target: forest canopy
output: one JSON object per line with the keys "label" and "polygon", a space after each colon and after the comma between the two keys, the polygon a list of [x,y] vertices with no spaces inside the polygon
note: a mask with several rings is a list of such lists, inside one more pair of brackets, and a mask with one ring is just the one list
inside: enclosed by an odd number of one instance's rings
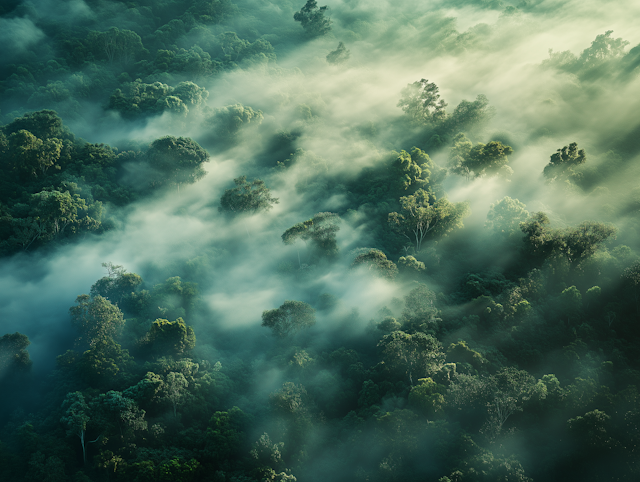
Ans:
{"label": "forest canopy", "polygon": [[0,481],[352,482],[637,481],[640,410],[640,120],[640,37],[637,2],[465,0],[434,2],[271,0],[7,0],[0,5],[0,389]]}

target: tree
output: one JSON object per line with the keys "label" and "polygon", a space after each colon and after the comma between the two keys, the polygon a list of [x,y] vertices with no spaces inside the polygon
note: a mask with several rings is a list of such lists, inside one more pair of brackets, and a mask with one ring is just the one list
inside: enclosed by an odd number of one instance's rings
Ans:
{"label": "tree", "polygon": [[402,370],[408,375],[412,387],[413,385],[413,373],[420,377],[425,377],[438,371],[444,364],[445,356],[442,350],[442,345],[432,336],[419,332],[412,334],[406,333],[402,331],[395,331],[383,337],[378,346],[382,351],[385,362],[394,368]]}
{"label": "tree", "polygon": [[105,419],[106,425],[110,425],[117,430],[122,439],[125,434],[123,430],[130,429],[134,431],[147,429],[147,423],[144,419],[145,415],[145,411],[140,409],[137,405],[135,401],[124,396],[121,392],[111,390],[106,393],[100,394],[93,404]]}
{"label": "tree", "polygon": [[242,131],[251,125],[260,125],[264,118],[262,111],[253,109],[249,106],[246,106],[239,103],[214,109],[212,114],[206,118],[204,124],[211,129],[208,139],[213,148],[229,147],[237,144],[237,139]]}
{"label": "tree", "polygon": [[505,177],[510,176],[513,172],[508,165],[508,156],[514,151],[511,147],[503,144],[499,141],[492,141],[487,144],[479,143],[476,146],[470,147],[471,144],[464,135],[458,135],[454,140],[454,145],[451,150],[449,160],[450,170],[457,174],[463,175],[468,178],[472,176],[476,178],[482,177],[486,175],[494,175],[499,174]]}
{"label": "tree", "polygon": [[399,272],[404,276],[413,277],[417,276],[425,271],[426,269],[425,263],[418,261],[415,257],[408,255],[399,258],[397,264]]}
{"label": "tree", "polygon": [[535,213],[526,221],[520,224],[520,228],[525,234],[524,243],[529,254],[536,257],[540,260],[544,260],[554,254],[564,255],[572,268],[580,268],[583,263],[600,249],[606,240],[615,235],[617,231],[615,227],[609,224],[590,221],[586,221],[574,228],[567,228],[563,230],[550,228],[548,218],[544,212]]}
{"label": "tree", "polygon": [[141,285],[143,281],[141,277],[134,273],[129,273],[120,265],[115,265],[109,262],[101,264],[108,272],[108,276],[102,278],[91,286],[90,293],[93,297],[99,295],[111,300],[115,303],[121,302],[123,298],[135,291],[137,287]]}
{"label": "tree", "polygon": [[34,218],[41,223],[44,228],[43,236],[51,237],[51,238],[64,234],[66,228],[70,226],[91,225],[90,218],[86,217],[82,217],[82,212],[87,210],[86,202],[77,194],[71,195],[69,191],[61,192],[57,190],[44,190],[31,196],[31,203],[33,207],[32,213]]}
{"label": "tree", "polygon": [[133,359],[129,354],[128,350],[124,349],[111,338],[102,338],[96,340],[88,350],[86,350],[78,360],[76,366],[78,375],[84,379],[87,383],[93,387],[104,388],[111,388],[115,383],[127,378],[129,369],[135,366]]}
{"label": "tree", "polygon": [[14,170],[24,179],[32,177],[44,176],[49,168],[53,167],[59,170],[60,166],[56,164],[59,160],[62,148],[62,141],[56,138],[50,138],[43,141],[35,136],[30,132],[26,130],[20,130],[11,134],[8,138],[8,151],[11,165]]}
{"label": "tree", "polygon": [[4,335],[0,338],[0,379],[8,373],[14,370],[22,372],[30,369],[32,363],[28,352],[26,349],[30,344],[28,337],[18,332]]}
{"label": "tree", "polygon": [[63,124],[62,120],[54,110],[41,110],[39,111],[26,113],[3,127],[4,135],[9,136],[21,130],[27,131],[39,139],[48,139],[52,138],[67,139],[74,137]]}
{"label": "tree", "polygon": [[159,356],[164,356],[168,355],[181,356],[186,351],[193,349],[196,343],[196,339],[194,331],[190,326],[187,326],[181,317],[172,322],[165,319],[156,319],[140,344],[147,347]]}
{"label": "tree", "polygon": [[330,52],[326,57],[327,62],[331,64],[337,65],[345,62],[349,59],[350,55],[350,51],[346,47],[343,42],[339,42],[338,46],[336,50]]}
{"label": "tree", "polygon": [[548,182],[567,178],[573,176],[575,167],[586,162],[586,154],[584,149],[578,150],[577,142],[573,142],[569,146],[565,146],[552,155],[549,162],[545,167],[543,171],[544,176]]}
{"label": "tree", "polygon": [[445,400],[443,394],[445,391],[445,387],[436,383],[430,378],[419,379],[419,384],[412,387],[408,397],[409,405],[429,417],[442,413],[445,404]]}
{"label": "tree", "polygon": [[89,406],[86,402],[82,393],[79,391],[68,393],[62,404],[62,408],[66,410],[60,421],[64,424],[67,429],[67,435],[75,435],[80,438],[83,454],[83,463],[86,463],[86,443],[96,443],[100,439],[101,435],[92,441],[85,441],[85,436],[88,424],[90,420],[90,410]]}
{"label": "tree", "polygon": [[578,416],[567,421],[567,425],[570,432],[577,442],[589,450],[599,450],[610,449],[616,442],[608,435],[607,430],[608,421],[612,418],[603,411],[597,409],[586,413],[582,416]]}
{"label": "tree", "polygon": [[178,404],[180,404],[188,386],[188,382],[182,373],[171,372],[166,375],[163,393],[164,393],[166,399],[172,404],[174,417],[178,417],[176,412]]}
{"label": "tree", "polygon": [[458,133],[453,139],[452,144],[449,154],[449,158],[448,162],[450,171],[456,174],[463,176],[468,180],[471,176],[471,171],[466,161],[473,146],[470,140],[462,133]]}
{"label": "tree", "polygon": [[479,94],[474,101],[462,100],[456,107],[451,115],[446,117],[440,130],[444,134],[452,135],[454,133],[467,132],[480,127],[495,115],[495,109],[489,105],[489,101],[485,95]]}
{"label": "tree", "polygon": [[332,257],[336,255],[338,250],[336,239],[336,233],[340,229],[338,225],[340,219],[337,214],[328,212],[316,213],[311,219],[295,225],[285,231],[281,236],[284,244],[289,245],[295,243],[299,238],[306,242],[310,241],[317,252],[325,256]]}
{"label": "tree", "polygon": [[442,122],[446,117],[446,109],[447,104],[442,98],[440,100],[439,89],[435,83],[430,83],[425,79],[420,80],[408,85],[401,93],[402,97],[397,105],[415,122],[419,124],[437,124]]}
{"label": "tree", "polygon": [[622,274],[622,278],[631,288],[635,302],[636,306],[636,313],[640,318],[640,261],[638,261],[633,264],[625,269]]}
{"label": "tree", "polygon": [[275,309],[267,310],[262,313],[262,325],[272,329],[275,335],[283,337],[294,334],[303,328],[307,328],[312,326],[316,323],[315,314],[315,310],[309,304],[299,301],[292,301],[286,300],[279,308]]}
{"label": "tree", "polygon": [[490,205],[490,207],[484,227],[495,233],[505,237],[514,235],[520,232],[520,224],[526,221],[529,217],[529,213],[526,209],[526,205],[518,200],[507,196],[502,199]]}
{"label": "tree", "polygon": [[148,161],[150,166],[162,174],[162,179],[157,180],[157,184],[161,185],[165,183],[178,184],[178,190],[181,183],[193,183],[202,178],[206,173],[202,167],[203,163],[208,161],[209,157],[208,153],[194,141],[189,138],[166,136],[153,142],[147,154]]}
{"label": "tree", "polygon": [[567,229],[560,232],[556,242],[556,249],[565,256],[572,267],[579,267],[583,262],[594,254],[597,250],[601,248],[604,242],[616,234],[617,230],[613,225],[592,221],[585,221],[576,227]]}
{"label": "tree", "polygon": [[392,188],[400,192],[408,191],[411,193],[417,189],[423,187],[429,183],[431,173],[429,167],[433,164],[428,155],[418,148],[414,147],[410,154],[404,150],[401,151],[399,156],[393,161],[389,168],[390,179],[392,183]]}
{"label": "tree", "polygon": [[370,249],[365,252],[357,256],[352,263],[351,267],[355,268],[359,266],[366,266],[369,270],[374,272],[378,276],[391,280],[395,279],[399,268],[390,260],[386,256],[383,252],[377,249]]}
{"label": "tree", "polygon": [[296,12],[293,17],[295,21],[300,22],[307,35],[310,37],[315,37],[324,35],[330,31],[331,27],[331,20],[324,15],[327,13],[328,8],[327,6],[317,7],[317,0],[307,0],[306,4],[302,7],[300,11]]}
{"label": "tree", "polygon": [[408,295],[404,299],[405,305],[402,314],[402,318],[405,323],[417,327],[424,325],[429,325],[439,320],[437,317],[438,311],[435,306],[436,296],[434,292],[430,290],[425,284],[419,284],[416,288],[412,289]]}
{"label": "tree", "polygon": [[415,245],[416,252],[420,252],[424,240],[446,235],[449,232],[462,226],[462,219],[469,214],[469,206],[467,202],[451,203],[445,197],[436,201],[434,194],[419,188],[415,194],[400,198],[402,213],[393,212],[388,215],[388,222],[392,230],[403,236]]}
{"label": "tree", "polygon": [[106,32],[91,31],[87,37],[86,43],[90,45],[94,53],[105,58],[112,64],[117,61],[123,66],[127,66],[137,60],[140,60],[144,55],[149,53],[145,48],[139,35],[130,30],[121,30],[116,27],[113,27]]}
{"label": "tree", "polygon": [[515,412],[523,410],[523,403],[531,398],[540,387],[536,382],[535,378],[526,371],[510,367],[504,367],[489,379],[493,390],[492,398],[487,404],[489,417],[485,426],[485,431],[490,438],[499,435],[506,420]]}
{"label": "tree", "polygon": [[246,180],[246,176],[234,179],[235,188],[226,190],[221,198],[219,210],[223,212],[230,212],[235,214],[244,213],[248,213],[255,214],[262,211],[269,211],[273,206],[273,204],[278,204],[279,200],[271,196],[270,191],[262,180],[258,179],[254,179],[251,183]]}
{"label": "tree", "polygon": [[543,212],[538,212],[532,214],[528,219],[520,224],[520,229],[525,235],[523,240],[528,257],[533,257],[539,262],[546,260],[552,253],[554,248],[553,237],[553,233],[549,226],[550,222],[548,216]]}
{"label": "tree", "polygon": [[111,339],[119,333],[125,322],[123,315],[119,308],[103,297],[99,295],[93,297],[83,294],[76,298],[77,306],[71,307],[69,311],[72,319],[72,324],[81,331],[81,339],[93,346],[98,342]]}

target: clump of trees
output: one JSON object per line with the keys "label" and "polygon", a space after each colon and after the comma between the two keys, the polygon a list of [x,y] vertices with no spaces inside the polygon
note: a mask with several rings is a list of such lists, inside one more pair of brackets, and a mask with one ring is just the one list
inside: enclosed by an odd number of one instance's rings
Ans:
{"label": "clump of trees", "polygon": [[308,328],[312,326],[316,323],[315,310],[307,303],[300,301],[293,301],[287,300],[278,308],[262,312],[262,325],[271,329],[276,336],[284,337],[292,335],[304,328]]}
{"label": "clump of trees", "polygon": [[268,211],[279,202],[278,198],[272,197],[269,190],[261,179],[255,179],[251,182],[246,180],[246,175],[233,180],[237,187],[226,190],[220,200],[220,204],[219,211],[236,214],[246,213],[253,214]]}
{"label": "clump of trees", "polygon": [[406,239],[414,246],[416,252],[420,252],[425,241],[443,236],[455,229],[462,227],[462,219],[469,214],[469,204],[464,202],[452,203],[445,198],[436,200],[434,194],[419,188],[415,194],[399,198],[402,208],[401,213],[395,212],[389,213],[388,222],[392,230]]}
{"label": "clump of trees", "polygon": [[324,35],[331,30],[331,20],[326,15],[328,8],[327,6],[318,7],[316,0],[307,0],[307,1],[300,11],[296,12],[293,17],[295,21],[300,22],[308,37],[315,37]]}
{"label": "clump of trees", "polygon": [[499,175],[505,178],[510,177],[513,171],[508,165],[508,155],[512,154],[513,150],[510,146],[502,144],[500,141],[492,141],[486,144],[478,143],[474,146],[464,134],[460,133],[453,138],[453,145],[450,151],[449,160],[450,171],[456,174],[464,176],[468,179],[472,177],[477,178],[485,176]]}

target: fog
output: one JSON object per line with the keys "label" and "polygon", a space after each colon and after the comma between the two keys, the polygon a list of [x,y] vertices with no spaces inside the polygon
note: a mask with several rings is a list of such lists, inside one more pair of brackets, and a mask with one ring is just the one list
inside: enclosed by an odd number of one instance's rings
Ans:
{"label": "fog", "polygon": [[[112,93],[126,84],[114,73],[104,74],[109,91],[92,90],[82,98],[71,87],[78,75],[93,76],[89,63],[52,74],[47,81],[60,81],[70,95],[46,98],[28,95],[20,106],[17,86],[0,105],[4,125],[28,110],[54,109],[77,138],[126,150],[143,149],[161,136],[191,137],[210,152],[205,177],[196,183],[162,188],[125,206],[104,205],[114,227],[100,234],[87,233],[69,242],[21,252],[0,259],[0,321],[4,333],[21,332],[29,337],[33,374],[43,379],[55,369],[57,356],[72,348],[77,335],[70,324],[69,307],[106,273],[101,264],[109,261],[143,277],[145,290],[175,275],[198,285],[197,307],[187,321],[199,339],[192,358],[236,367],[238,358],[253,369],[256,399],[264,400],[290,378],[273,353],[284,346],[262,324],[262,313],[295,299],[317,309],[317,324],[294,339],[298,345],[317,353],[374,342],[375,325],[387,316],[401,317],[404,298],[419,284],[409,277],[388,280],[365,267],[352,268],[358,248],[380,248],[393,263],[409,252],[385,233],[383,207],[353,192],[363,174],[381,166],[400,151],[420,147],[440,168],[448,168],[453,131],[440,146],[431,140],[437,129],[411,124],[398,104],[407,85],[425,79],[437,85],[451,115],[459,104],[487,96],[491,114],[465,131],[473,145],[497,140],[512,147],[510,177],[462,177],[449,172],[441,187],[451,203],[469,202],[470,214],[450,236],[428,241],[418,259],[428,265],[419,281],[449,301],[471,272],[504,272],[516,282],[530,269],[488,235],[484,226],[491,205],[508,196],[525,204],[528,213],[546,212],[553,228],[569,228],[587,220],[613,224],[618,232],[606,244],[610,251],[621,245],[639,250],[637,213],[640,87],[638,59],[640,3],[629,1],[474,1],[404,2],[349,0],[328,2],[331,32],[311,39],[292,18],[303,2],[240,0],[221,23],[201,26],[171,42],[187,50],[231,31],[251,43],[263,38],[272,44],[277,60],[249,58],[214,74],[192,77],[183,71],[154,74],[149,66],[143,83],[163,82],[172,87],[189,80],[208,91],[206,100],[180,115],[167,110],[131,118],[108,106]],[[0,40],[5,50],[2,66],[12,72],[22,55],[56,56],[60,43],[47,33],[54,22],[105,32],[113,26],[151,35],[151,27],[137,23],[120,2],[74,0],[58,2],[29,0],[0,18]],[[339,252],[333,260],[318,259],[302,240],[285,246],[281,236],[287,229],[322,212],[335,212],[342,218],[336,240]],[[239,176],[263,180],[278,203],[266,211],[231,216],[220,211],[220,199]],[[555,151],[574,142],[587,153],[580,185],[566,181],[546,182],[542,172]],[[261,113],[225,135],[220,111],[237,104]],[[125,165],[121,182],[136,189],[146,183],[146,172],[133,163]],[[591,287],[604,282],[587,271],[552,294],[559,297],[570,284]],[[509,441],[522,464],[531,467],[526,440],[518,435]],[[442,345],[468,338],[476,330],[452,325]],[[342,63],[330,64],[326,57],[343,41],[351,56]],[[387,413],[406,406],[405,393],[385,399]],[[491,348],[502,335],[476,337],[494,364]],[[597,39],[622,40],[622,52],[607,51]],[[320,386],[334,375],[327,371],[309,380],[309,387]],[[245,391],[234,400],[241,409],[254,413]],[[473,254],[461,253],[459,247],[473,246]],[[328,294],[336,303],[321,307]],[[462,314],[449,315],[461,326]],[[460,313],[472,305],[458,302]],[[379,464],[374,456],[362,466]],[[329,454],[313,460],[320,465]]]}

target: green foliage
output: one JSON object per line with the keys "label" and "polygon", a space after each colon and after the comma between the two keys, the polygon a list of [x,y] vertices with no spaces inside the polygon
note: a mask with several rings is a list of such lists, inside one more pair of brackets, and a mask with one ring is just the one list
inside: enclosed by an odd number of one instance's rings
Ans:
{"label": "green foliage", "polygon": [[246,181],[246,175],[235,179],[236,188],[226,190],[220,200],[219,211],[236,214],[245,213],[255,214],[262,211],[269,211],[273,206],[279,202],[277,198],[272,197],[269,190],[261,179],[255,179],[251,182]]}
{"label": "green foliage", "polygon": [[402,213],[393,212],[388,214],[388,221],[391,229],[404,237],[411,243],[415,245],[416,252],[420,252],[424,241],[442,236],[457,228],[462,227],[462,219],[469,214],[469,204],[465,202],[451,203],[445,198],[436,200],[433,193],[419,189],[412,195],[399,198],[402,208]]}
{"label": "green foliage", "polygon": [[430,83],[425,79],[420,80],[408,85],[402,92],[402,97],[398,104],[407,115],[415,122],[421,125],[437,124],[442,122],[446,117],[446,110],[447,103],[442,99],[440,99],[439,89],[435,83]]}
{"label": "green foliage", "polygon": [[444,362],[445,356],[442,350],[441,344],[433,337],[420,332],[412,334],[406,333],[402,331],[395,331],[383,337],[377,346],[381,349],[385,363],[394,368],[399,369],[407,374],[411,385],[413,385],[413,373],[417,376],[421,376],[433,374],[441,368]]}
{"label": "green foliage", "polygon": [[460,363],[467,363],[477,370],[481,370],[488,362],[481,354],[468,346],[467,342],[463,341],[450,344],[447,350],[447,360]]}
{"label": "green foliage", "polygon": [[9,161],[13,169],[22,178],[45,176],[48,169],[52,167],[59,170],[60,166],[56,164],[60,157],[62,146],[62,142],[56,138],[47,139],[43,142],[28,131],[24,130],[20,130],[11,134],[8,138],[8,144],[7,148],[10,155]]}
{"label": "green foliage", "polygon": [[262,325],[272,329],[275,335],[281,337],[285,337],[296,333],[301,329],[310,327],[314,325],[316,321],[315,316],[315,311],[309,304],[299,301],[291,301],[287,300],[278,309],[267,310],[262,313]]}
{"label": "green foliage", "polygon": [[[414,192],[419,188],[426,187],[429,183],[430,172],[428,168],[432,163],[428,155],[419,149],[414,147],[410,154],[402,150],[399,156],[391,165],[389,169],[390,177],[395,183],[394,187],[397,191],[402,192],[407,191]],[[420,165],[417,162],[422,161]]]}
{"label": "green foliage", "polygon": [[154,321],[146,336],[140,342],[141,346],[152,353],[158,356],[172,355],[177,356],[182,356],[185,352],[194,348],[196,343],[196,339],[194,331],[189,325],[188,327],[182,318],[179,318],[171,323],[165,319],[158,319]]}
{"label": "green foliage", "polygon": [[408,397],[409,405],[427,417],[431,417],[442,414],[445,403],[445,399],[443,395],[445,387],[436,383],[430,378],[423,378],[418,380],[419,384],[412,387]]}
{"label": "green foliage", "polygon": [[630,43],[620,38],[614,38],[610,35],[614,32],[609,30],[602,34],[597,35],[591,46],[582,51],[579,57],[569,51],[553,52],[553,49],[549,49],[549,58],[542,63],[543,67],[552,68],[575,74],[582,80],[593,80],[602,76],[610,75],[616,62],[624,59],[624,49]]}
{"label": "green foliage", "polygon": [[609,239],[615,236],[617,229],[612,225],[598,222],[586,221],[574,228],[567,228],[563,230],[549,228],[549,220],[545,213],[535,213],[527,220],[519,225],[524,234],[525,248],[529,254],[539,259],[545,259],[555,253],[564,256],[572,268],[579,268],[583,266],[585,261],[594,255],[604,244]]}
{"label": "green foliage", "polygon": [[120,303],[124,297],[131,295],[141,285],[143,281],[141,277],[134,273],[128,273],[121,265],[114,265],[110,263],[102,263],[102,266],[108,270],[108,276],[102,278],[91,286],[90,294],[94,297],[98,295],[103,297],[116,303]]}
{"label": "green foliage", "polygon": [[488,175],[498,175],[507,178],[513,173],[512,169],[507,165],[508,161],[507,156],[513,153],[513,149],[509,146],[503,144],[499,141],[492,141],[487,144],[479,143],[475,146],[472,146],[470,141],[462,134],[458,134],[454,139],[454,144],[450,151],[449,162],[451,172],[465,176],[467,179],[471,177],[479,178]]}
{"label": "green foliage", "polygon": [[366,252],[358,255],[352,263],[351,267],[354,268],[361,266],[365,266],[377,276],[387,279],[392,280],[396,277],[398,270],[397,266],[392,261],[387,259],[386,255],[382,251],[375,249],[370,249]]}
{"label": "green foliage", "polygon": [[328,212],[316,213],[311,219],[295,225],[285,231],[281,236],[284,243],[288,245],[294,243],[299,239],[311,243],[317,254],[323,256],[331,258],[337,254],[338,250],[336,239],[336,233],[340,229],[338,225],[340,219],[337,214]]}
{"label": "green foliage", "polygon": [[324,35],[331,30],[331,20],[324,15],[327,13],[328,8],[327,6],[317,7],[317,0],[307,0],[306,4],[302,7],[300,11],[296,12],[293,17],[295,21],[300,22],[306,34],[310,37],[315,37]]}
{"label": "green foliage", "polygon": [[506,196],[498,202],[491,204],[484,226],[494,233],[503,236],[513,236],[520,233],[520,224],[524,222],[528,219],[530,214],[526,209],[526,205],[518,200]]}
{"label": "green foliage", "polygon": [[103,388],[116,386],[129,376],[129,371],[132,367],[133,359],[129,354],[128,350],[124,349],[112,339],[108,338],[98,340],[77,359],[76,371],[81,378],[91,386]]}
{"label": "green foliage", "polygon": [[32,364],[27,348],[31,343],[26,335],[16,332],[15,333],[3,335],[0,339],[0,379],[12,372],[22,373],[29,370]]}
{"label": "green foliage", "polygon": [[144,47],[142,40],[138,34],[130,30],[121,30],[116,27],[112,27],[111,29],[105,32],[101,32],[91,31],[86,39],[86,43],[89,48],[96,57],[105,59],[111,64],[118,63],[125,67],[144,57],[149,53]]}
{"label": "green foliage", "polygon": [[586,162],[586,152],[582,149],[578,150],[577,143],[573,142],[569,146],[565,146],[552,155],[550,161],[544,169],[543,174],[547,181],[550,182],[557,180],[562,180],[576,177],[575,167]]}
{"label": "green foliage", "polygon": [[189,138],[166,136],[154,141],[147,152],[147,158],[150,166],[162,176],[154,180],[155,185],[177,184],[178,186],[183,183],[191,184],[204,177],[206,173],[201,165],[209,160],[209,154],[197,143]]}
{"label": "green foliage", "polygon": [[245,106],[241,104],[235,104],[219,108],[213,109],[205,121],[205,125],[210,128],[210,132],[207,136],[207,142],[214,148],[229,147],[235,145],[241,133],[249,127],[259,125],[262,123],[264,117],[262,111],[253,109],[249,106]]}
{"label": "green foliage", "polygon": [[84,294],[78,296],[76,299],[77,306],[73,306],[69,310],[71,316],[72,324],[80,331],[82,340],[92,346],[99,342],[104,342],[118,335],[125,323],[122,313],[118,307],[114,305],[108,300],[100,295],[92,296]]}
{"label": "green foliage", "polygon": [[436,294],[423,284],[419,284],[418,286],[411,290],[404,300],[405,305],[402,314],[402,320],[405,325],[422,331],[430,329],[437,320],[438,311],[435,305],[436,299]]}
{"label": "green foliage", "polygon": [[116,90],[109,99],[109,108],[117,111],[125,118],[130,119],[161,114],[166,111],[181,116],[186,116],[189,112],[189,107],[193,108],[202,105],[209,95],[207,90],[190,81],[178,83],[175,88],[157,81],[149,84],[143,83],[139,78],[132,82],[124,83],[122,88]]}
{"label": "green foliage", "polygon": [[399,258],[398,263],[398,268],[400,273],[406,276],[416,276],[422,273],[426,270],[425,264],[412,256],[404,256]]}

